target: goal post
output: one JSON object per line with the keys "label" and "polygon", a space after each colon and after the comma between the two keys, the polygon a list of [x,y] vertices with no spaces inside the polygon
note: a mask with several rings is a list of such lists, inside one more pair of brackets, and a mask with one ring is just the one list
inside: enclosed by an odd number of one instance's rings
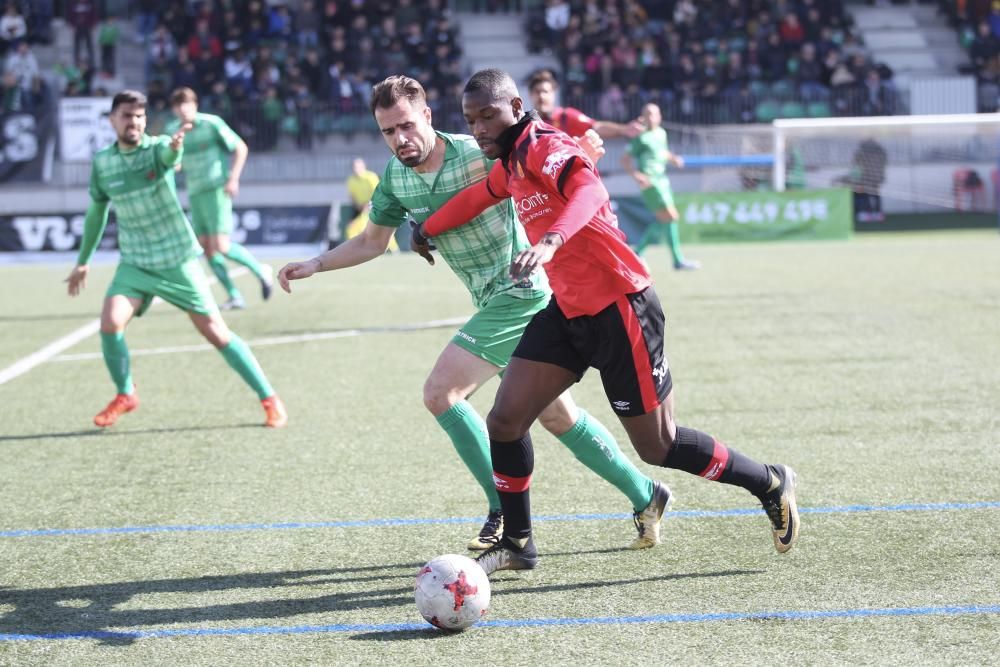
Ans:
{"label": "goal post", "polygon": [[880,200],[880,207],[889,212],[916,212],[949,210],[986,212],[996,210],[998,160],[1000,156],[1000,114],[957,114],[949,115],[826,118],[820,119],[783,119],[773,121],[771,143],[773,153],[772,186],[777,191],[785,191],[792,170],[801,170],[806,188],[847,187],[857,194],[872,195]]}

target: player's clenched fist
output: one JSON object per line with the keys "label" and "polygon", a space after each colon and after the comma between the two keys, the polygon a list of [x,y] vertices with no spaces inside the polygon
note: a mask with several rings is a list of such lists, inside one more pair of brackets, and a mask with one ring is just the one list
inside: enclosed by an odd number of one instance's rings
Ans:
{"label": "player's clenched fist", "polygon": [[278,274],[278,282],[284,291],[291,294],[290,281],[304,279],[310,277],[320,270],[321,267],[319,258],[314,258],[304,262],[294,262],[287,264],[281,268]]}

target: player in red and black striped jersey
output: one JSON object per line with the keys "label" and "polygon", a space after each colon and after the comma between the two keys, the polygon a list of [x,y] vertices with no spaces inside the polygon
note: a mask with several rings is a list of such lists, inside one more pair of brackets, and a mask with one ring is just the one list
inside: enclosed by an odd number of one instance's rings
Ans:
{"label": "player in red and black striped jersey", "polygon": [[644,129],[635,122],[627,124],[593,119],[576,108],[556,106],[556,97],[559,87],[558,81],[550,70],[543,69],[534,73],[529,79],[528,87],[533,107],[543,121],[573,137],[582,137],[588,130],[592,129],[605,139],[620,137],[635,137]]}
{"label": "player in red and black striped jersey", "polygon": [[525,278],[545,265],[554,295],[548,307],[536,314],[526,329],[501,382],[487,422],[495,481],[506,521],[504,539],[477,559],[488,573],[502,569],[531,569],[538,562],[531,531],[529,490],[533,467],[533,449],[528,430],[545,406],[580,379],[588,368],[598,368],[609,400],[640,457],[647,463],[682,470],[712,480],[743,487],[759,498],[770,520],[775,548],[782,553],[792,548],[798,532],[794,473],[788,466],[760,464],[701,431],[677,425],[673,418],[672,381],[663,347],[664,316],[649,275],[617,226],[608,195],[590,160],[566,134],[526,112],[511,76],[499,70],[489,69],[475,73],[464,89],[463,112],[476,141],[487,158],[497,159],[488,178],[462,191],[414,231],[418,239],[455,228],[502,199],[512,198],[532,246],[516,254],[511,265],[512,278]]}

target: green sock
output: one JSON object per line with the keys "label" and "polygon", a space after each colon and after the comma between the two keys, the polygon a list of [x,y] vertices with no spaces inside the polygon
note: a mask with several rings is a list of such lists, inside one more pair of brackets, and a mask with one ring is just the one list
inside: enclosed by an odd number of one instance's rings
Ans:
{"label": "green sock", "polygon": [[684,258],[680,249],[679,228],[679,224],[675,221],[664,226],[668,227],[668,234],[667,238],[673,259],[675,265],[683,262]]}
{"label": "green sock", "polygon": [[264,399],[274,395],[274,392],[252,352],[248,345],[236,334],[231,334],[230,344],[219,350],[226,361],[257,394],[260,399]]}
{"label": "green sock", "polygon": [[579,418],[572,428],[558,438],[573,454],[582,463],[627,496],[635,511],[641,511],[648,505],[653,496],[653,481],[641,473],[622,452],[614,438],[600,422],[581,409]]}
{"label": "green sock", "polygon": [[265,280],[265,273],[263,267],[249,251],[242,245],[234,242],[230,242],[229,251],[224,254],[227,258],[246,267],[256,276],[258,280]]}
{"label": "green sock", "polygon": [[104,361],[119,394],[130,394],[135,391],[130,369],[130,357],[123,333],[106,333],[102,331],[100,335]]}
{"label": "green sock", "polygon": [[500,501],[494,484],[489,438],[485,422],[482,418],[468,402],[463,400],[457,403],[436,418],[439,424],[449,437],[460,457],[481,487],[487,497],[490,511],[500,510]]}
{"label": "green sock", "polygon": [[214,253],[208,260],[209,266],[231,299],[240,298],[240,293],[233,282],[229,275],[225,256],[220,253]]}

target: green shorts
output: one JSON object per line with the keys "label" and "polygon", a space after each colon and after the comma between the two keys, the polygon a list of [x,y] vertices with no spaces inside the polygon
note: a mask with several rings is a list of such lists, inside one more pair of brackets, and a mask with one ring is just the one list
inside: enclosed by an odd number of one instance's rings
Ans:
{"label": "green shorts", "polygon": [[502,369],[506,367],[528,323],[537,312],[545,308],[551,297],[547,294],[536,299],[524,299],[502,294],[493,298],[466,323],[452,339],[453,343],[475,355]]}
{"label": "green shorts", "polygon": [[120,295],[143,300],[136,315],[141,316],[149,307],[154,297],[158,297],[184,311],[208,315],[218,312],[218,308],[211,292],[205,275],[196,257],[176,267],[158,270],[144,269],[133,265],[122,263],[118,265],[112,281],[107,290],[106,296]]}
{"label": "green shorts", "polygon": [[667,179],[652,179],[651,186],[640,191],[641,196],[648,209],[654,212],[672,207],[674,206],[674,200],[670,184]]}
{"label": "green shorts", "polygon": [[190,216],[193,229],[198,236],[224,235],[231,235],[233,224],[233,213],[232,200],[221,187],[189,195],[190,205]]}

